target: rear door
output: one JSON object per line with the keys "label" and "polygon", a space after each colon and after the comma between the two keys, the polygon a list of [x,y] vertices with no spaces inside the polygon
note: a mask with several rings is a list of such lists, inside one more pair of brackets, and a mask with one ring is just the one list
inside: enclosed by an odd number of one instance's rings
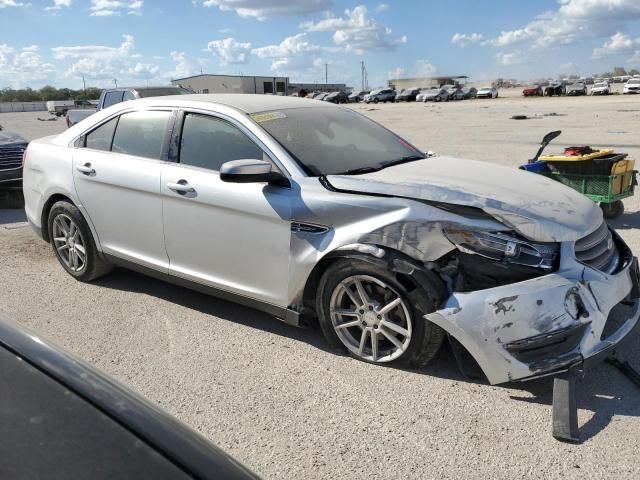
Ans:
{"label": "rear door", "polygon": [[224,162],[237,159],[270,159],[248,130],[229,119],[187,111],[181,124],[182,133],[179,149],[179,163],[171,164],[163,170],[161,186],[163,197],[163,211],[165,242],[170,261],[170,274],[216,288],[280,306],[287,306],[290,239],[291,189],[262,183],[227,183],[220,180],[219,169]]}
{"label": "rear door", "polygon": [[84,136],[83,145],[74,152],[73,171],[76,190],[82,206],[93,224],[104,252],[164,272],[168,271],[168,260],[164,244],[162,221],[162,200],[160,196],[161,171],[166,165],[166,147],[173,118],[173,112],[165,110],[148,110],[127,112],[104,123]]}

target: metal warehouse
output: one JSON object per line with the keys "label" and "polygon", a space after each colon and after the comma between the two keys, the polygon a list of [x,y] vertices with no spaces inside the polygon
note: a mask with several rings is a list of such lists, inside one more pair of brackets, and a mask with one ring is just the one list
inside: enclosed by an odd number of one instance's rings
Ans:
{"label": "metal warehouse", "polygon": [[198,93],[246,93],[269,94],[277,94],[286,95],[289,87],[289,77],[259,76],[225,75],[205,74],[202,74],[173,80],[170,82],[176,86],[188,87]]}
{"label": "metal warehouse", "polygon": [[455,76],[422,77],[415,78],[393,79],[388,80],[388,86],[397,90],[408,88],[435,87],[447,84],[456,85],[463,84],[467,81],[468,77],[463,75],[457,75]]}

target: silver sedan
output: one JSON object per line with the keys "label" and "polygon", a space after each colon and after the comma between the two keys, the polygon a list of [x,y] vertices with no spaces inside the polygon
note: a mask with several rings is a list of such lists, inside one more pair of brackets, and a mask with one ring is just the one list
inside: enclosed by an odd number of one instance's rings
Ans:
{"label": "silver sedan", "polygon": [[[161,97],[125,102],[99,112],[60,135],[30,142],[24,161],[24,189],[27,217],[37,233],[48,241],[65,271],[80,281],[94,280],[118,265],[261,309],[293,325],[317,320],[329,344],[365,361],[415,368],[429,363],[448,334],[474,357],[491,383],[548,375],[606,350],[627,335],[639,319],[637,262],[625,244],[603,221],[601,210],[590,200],[557,182],[520,170],[446,157],[428,157],[401,137],[347,107],[295,98],[239,94]],[[613,309],[623,309],[623,321],[612,325],[606,320]]]}

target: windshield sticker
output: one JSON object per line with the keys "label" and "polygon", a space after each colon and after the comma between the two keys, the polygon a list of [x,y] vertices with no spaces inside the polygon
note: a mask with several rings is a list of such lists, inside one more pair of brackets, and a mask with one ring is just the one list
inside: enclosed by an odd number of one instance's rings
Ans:
{"label": "windshield sticker", "polygon": [[250,116],[255,122],[260,123],[266,122],[272,120],[286,118],[286,116],[283,112],[275,111],[273,112],[258,113],[250,115]]}

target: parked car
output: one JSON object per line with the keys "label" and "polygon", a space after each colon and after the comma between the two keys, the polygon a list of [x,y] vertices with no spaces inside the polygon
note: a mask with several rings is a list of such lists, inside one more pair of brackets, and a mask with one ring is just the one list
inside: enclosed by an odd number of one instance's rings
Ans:
{"label": "parked car", "polygon": [[474,87],[463,87],[462,89],[464,96],[465,100],[466,99],[476,98],[477,94],[477,89]]}
{"label": "parked car", "polygon": [[314,100],[323,101],[329,94],[329,92],[319,92],[317,96],[316,94],[313,98]]}
{"label": "parked car", "polygon": [[544,88],[544,96],[560,96],[566,94],[566,85],[565,81],[556,81],[554,82],[550,82],[549,85]]}
{"label": "parked car", "polygon": [[360,90],[358,91],[354,91],[349,95],[348,100],[350,102],[359,102],[363,101],[364,97],[371,92],[364,90]]}
{"label": "parked car", "polygon": [[640,78],[630,78],[625,84],[623,88],[623,94],[635,94],[640,93]]}
{"label": "parked car", "polygon": [[86,108],[77,110],[73,109],[68,110],[65,115],[65,120],[67,127],[70,127],[99,111],[103,109],[118,103],[131,100],[150,97],[187,94],[194,94],[192,90],[186,88],[174,86],[161,86],[157,87],[128,87],[103,90],[97,102],[97,106],[92,109]]}
{"label": "parked car", "polygon": [[497,98],[499,94],[498,95],[498,90],[494,87],[485,87],[480,89],[479,89],[477,93],[477,98]]}
{"label": "parked car", "polygon": [[449,97],[449,93],[447,89],[443,88],[434,88],[421,93],[420,96],[423,102],[432,101],[440,102],[441,101],[448,101]]}
{"label": "parked car", "polygon": [[46,106],[47,110],[50,114],[58,116],[58,117],[66,115],[67,111],[71,109],[91,109],[95,110],[98,102],[97,100],[63,100],[59,101],[47,101]]}
{"label": "parked car", "polygon": [[3,479],[90,479],[94,480],[122,478],[172,479],[181,480],[189,478],[210,479],[258,479],[255,474],[194,431],[159,408],[104,374],[19,324],[0,317],[0,374],[2,393],[0,397],[0,420],[2,428],[0,473]]}
{"label": "parked car", "polygon": [[4,130],[0,126],[0,189],[9,189],[22,188],[22,180],[23,170],[22,165],[23,155],[29,142],[23,137],[16,133]]}
{"label": "parked car", "polygon": [[593,84],[593,86],[590,93],[592,95],[609,95],[610,93],[610,87],[609,83],[603,82],[598,82]]}
{"label": "parked car", "polygon": [[345,92],[340,91],[336,91],[329,94],[324,98],[324,102],[325,101],[338,104],[343,104],[348,102],[349,95]]}
{"label": "parked car", "polygon": [[393,89],[388,88],[371,91],[372,92],[364,97],[364,102],[368,104],[369,103],[377,103],[381,102],[386,103],[387,101],[394,102],[396,97],[396,93]]}
{"label": "parked car", "polygon": [[448,100],[463,100],[465,97],[465,95],[461,88],[454,86],[446,87],[446,88],[448,96]]}
{"label": "parked car", "polygon": [[[119,265],[261,309],[293,325],[316,318],[329,344],[367,362],[417,368],[428,364],[447,335],[457,340],[475,359],[492,384],[554,374],[604,352],[632,330],[639,318],[637,261],[619,235],[604,222],[601,209],[585,196],[552,180],[513,168],[447,157],[430,157],[364,115],[342,106],[287,97],[231,94],[142,99],[110,107],[59,135],[32,141],[27,149],[24,176],[25,211],[30,225],[51,247],[62,268],[79,281],[92,281]],[[604,327],[613,308],[622,309],[622,321]]]}
{"label": "parked car", "polygon": [[529,86],[524,88],[522,92],[522,95],[526,97],[527,96],[542,96],[543,92],[542,87],[535,85],[533,86]]}
{"label": "parked car", "polygon": [[404,89],[397,95],[396,96],[395,101],[405,101],[407,102],[416,101],[416,98],[420,91],[418,88],[410,88],[408,89]]}
{"label": "parked car", "polygon": [[587,93],[587,88],[585,84],[583,83],[575,83],[568,85],[566,88],[566,95],[571,96],[586,95]]}

